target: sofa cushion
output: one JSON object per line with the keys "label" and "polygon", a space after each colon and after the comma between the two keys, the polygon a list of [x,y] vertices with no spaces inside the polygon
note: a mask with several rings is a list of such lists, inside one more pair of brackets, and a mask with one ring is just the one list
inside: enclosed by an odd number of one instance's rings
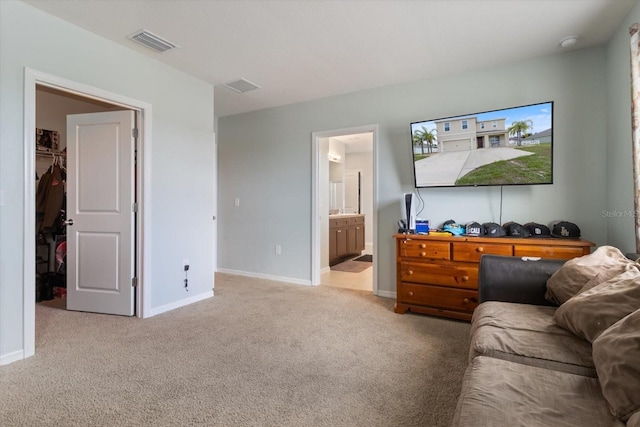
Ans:
{"label": "sofa cushion", "polygon": [[555,371],[487,357],[480,356],[475,358],[466,370],[453,424],[457,427],[484,427],[488,426],[499,427],[526,426],[531,427],[596,426],[625,426],[610,413],[607,403],[603,396],[597,379],[568,373]]}
{"label": "sofa cushion", "polygon": [[573,297],[559,307],[552,318],[560,326],[592,342],[605,330],[624,317],[640,308],[640,270],[634,267],[621,274],[591,289]]}
{"label": "sofa cushion", "polygon": [[585,285],[588,282],[599,274],[606,270],[613,270],[621,273],[631,261],[618,249],[612,246],[601,246],[591,254],[569,260],[547,280],[547,289],[544,297],[549,301],[558,305],[562,304],[572,297],[578,294]]}
{"label": "sofa cushion", "polygon": [[488,301],[481,304],[475,309],[472,320],[469,360],[481,355],[575,374],[597,377],[593,361],[591,344],[585,340],[560,327],[552,321],[556,307]]}
{"label": "sofa cushion", "polygon": [[604,396],[610,405],[612,413],[625,422],[636,412],[636,422],[640,422],[640,310],[637,310],[616,323],[601,334],[593,343],[593,352],[594,362],[601,384]]}
{"label": "sofa cushion", "polygon": [[591,279],[581,288],[577,295],[587,291],[617,276],[630,270],[637,269],[640,264],[636,264],[635,262],[630,262],[622,265],[622,263],[618,265],[606,268]]}

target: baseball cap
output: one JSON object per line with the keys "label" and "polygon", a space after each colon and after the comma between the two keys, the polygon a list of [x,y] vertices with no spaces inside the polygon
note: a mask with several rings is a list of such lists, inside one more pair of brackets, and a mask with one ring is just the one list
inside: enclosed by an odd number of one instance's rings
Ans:
{"label": "baseball cap", "polygon": [[496,223],[490,222],[488,222],[483,224],[483,226],[485,230],[485,234],[489,237],[501,237],[506,236],[506,232],[503,227]]}
{"label": "baseball cap", "polygon": [[525,227],[518,223],[511,221],[502,225],[505,230],[507,235],[513,237],[530,237],[530,232]]}
{"label": "baseball cap", "polygon": [[484,228],[480,223],[476,222],[471,222],[465,225],[465,235],[468,236],[481,236],[485,234],[485,232]]}
{"label": "baseball cap", "polygon": [[551,232],[549,228],[545,225],[533,222],[528,223],[523,226],[531,233],[531,237],[540,238],[546,238],[551,237]]}
{"label": "baseball cap", "polygon": [[443,227],[443,230],[451,233],[456,236],[462,235],[465,231],[464,227],[454,222],[451,222],[447,221]]}
{"label": "baseball cap", "polygon": [[566,221],[560,221],[551,224],[551,236],[559,238],[576,239],[580,239],[581,233],[580,228],[576,224]]}

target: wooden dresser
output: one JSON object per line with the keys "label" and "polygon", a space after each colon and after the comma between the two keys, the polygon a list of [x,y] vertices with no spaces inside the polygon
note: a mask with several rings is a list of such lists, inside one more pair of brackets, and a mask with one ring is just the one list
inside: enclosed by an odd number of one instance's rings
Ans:
{"label": "wooden dresser", "polygon": [[415,312],[466,320],[470,320],[474,309],[478,304],[478,265],[481,254],[568,259],[589,254],[594,243],[588,241],[563,239],[467,237],[396,234],[396,258],[397,298],[395,306],[395,313],[404,313],[408,310]]}

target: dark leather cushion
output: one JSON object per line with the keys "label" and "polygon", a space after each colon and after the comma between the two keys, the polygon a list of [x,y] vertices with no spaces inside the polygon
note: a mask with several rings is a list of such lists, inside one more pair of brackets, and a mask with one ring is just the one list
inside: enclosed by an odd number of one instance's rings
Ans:
{"label": "dark leather cushion", "polygon": [[564,264],[565,260],[531,258],[532,257],[516,257],[492,255],[482,255],[479,267],[479,301],[498,301],[550,306],[554,305],[545,299],[546,285],[547,279]]}

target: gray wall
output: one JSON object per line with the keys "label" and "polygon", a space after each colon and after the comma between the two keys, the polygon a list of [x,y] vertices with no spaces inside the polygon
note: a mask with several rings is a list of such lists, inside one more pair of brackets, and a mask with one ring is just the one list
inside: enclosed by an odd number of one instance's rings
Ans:
{"label": "gray wall", "polygon": [[[152,243],[146,250],[152,293],[147,295],[152,313],[183,304],[198,295],[210,294],[213,283],[214,230],[212,218],[214,201],[213,87],[192,77],[45,13],[22,2],[0,0],[0,177],[0,319],[0,364],[20,358],[25,346],[23,339],[24,314],[23,287],[36,285],[24,282],[23,269],[24,233],[26,213],[24,209],[24,67],[152,104],[152,136],[144,141],[151,155],[150,204],[143,207],[152,213],[147,236]],[[189,273],[190,293],[184,291],[182,261],[187,257],[191,266]]]}
{"label": "gray wall", "polygon": [[[393,234],[401,214],[400,199],[403,192],[413,191],[409,123],[415,121],[555,100],[554,135],[554,185],[504,187],[503,211],[500,217],[500,188],[427,189],[420,192],[427,205],[421,216],[437,225],[450,218],[462,223],[469,221],[534,221],[545,223],[560,219],[573,221],[581,227],[584,237],[600,245],[607,242],[607,230],[601,213],[607,202],[607,120],[605,47],[579,50],[473,72],[360,92],[244,114],[219,118],[219,156],[220,268],[298,280],[310,280],[311,239],[311,132],[379,123],[378,166],[378,232],[379,290],[386,295],[395,293],[395,274]],[[272,255],[274,243],[283,244],[283,256]],[[238,209],[232,206],[236,196],[246,201]],[[630,165],[627,158],[619,167],[628,169]]]}
{"label": "gray wall", "polygon": [[607,150],[606,159],[607,168],[606,173],[607,190],[606,201],[601,213],[604,222],[603,226],[607,232],[607,243],[618,247],[627,252],[636,252],[634,233],[634,207],[633,200],[634,194],[632,168],[631,111],[630,70],[630,57],[629,30],[630,25],[640,21],[640,1],[633,9],[609,41],[606,51],[607,124],[608,128],[606,143]]}

